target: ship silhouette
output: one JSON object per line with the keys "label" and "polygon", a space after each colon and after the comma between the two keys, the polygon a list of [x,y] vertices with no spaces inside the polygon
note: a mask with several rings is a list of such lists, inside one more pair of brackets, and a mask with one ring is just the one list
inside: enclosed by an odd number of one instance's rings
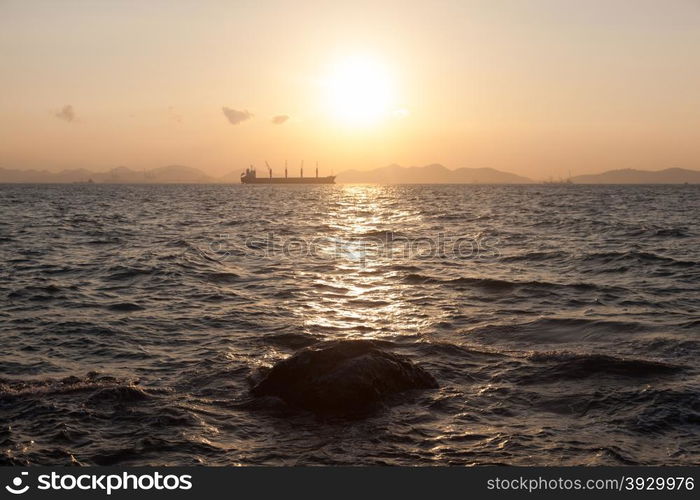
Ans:
{"label": "ship silhouette", "polygon": [[268,177],[258,177],[254,166],[252,164],[245,172],[241,174],[241,183],[246,184],[335,184],[335,175],[319,177],[318,172],[318,161],[316,164],[315,177],[304,177],[303,172],[303,167],[304,163],[302,160],[300,170],[300,177],[288,177],[287,163],[285,161],[285,173],[284,177],[273,177],[271,168],[268,162],[265,162],[268,170]]}

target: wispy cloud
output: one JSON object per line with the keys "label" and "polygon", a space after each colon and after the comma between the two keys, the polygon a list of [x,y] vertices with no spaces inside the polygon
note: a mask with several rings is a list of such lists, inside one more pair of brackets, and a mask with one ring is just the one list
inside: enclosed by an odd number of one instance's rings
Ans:
{"label": "wispy cloud", "polygon": [[287,115],[277,115],[272,118],[272,123],[278,125],[284,124],[290,117]]}
{"label": "wispy cloud", "polygon": [[76,117],[75,112],[72,105],[66,105],[58,111],[53,114],[57,118],[70,123],[71,122],[75,121]]}
{"label": "wispy cloud", "polygon": [[223,113],[231,124],[235,125],[249,119],[253,116],[251,113],[246,110],[237,110],[223,106],[222,109]]}
{"label": "wispy cloud", "polygon": [[182,115],[177,112],[174,106],[169,106],[167,112],[169,120],[178,123],[182,123]]}

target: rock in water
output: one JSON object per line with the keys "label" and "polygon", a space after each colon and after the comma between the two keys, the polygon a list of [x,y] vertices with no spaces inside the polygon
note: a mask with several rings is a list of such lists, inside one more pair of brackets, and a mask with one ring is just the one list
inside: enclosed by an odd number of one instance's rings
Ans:
{"label": "rock in water", "polygon": [[391,394],[413,389],[437,388],[438,384],[432,375],[402,356],[380,350],[375,342],[364,340],[347,340],[320,343],[305,349],[275,365],[265,377],[253,388],[252,393],[257,396],[277,396],[288,404],[318,413],[341,415],[349,415],[365,413],[375,407]]}

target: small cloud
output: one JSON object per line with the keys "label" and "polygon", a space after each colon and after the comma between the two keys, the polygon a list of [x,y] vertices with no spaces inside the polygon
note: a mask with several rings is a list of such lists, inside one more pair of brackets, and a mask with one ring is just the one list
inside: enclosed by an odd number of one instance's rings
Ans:
{"label": "small cloud", "polygon": [[182,123],[182,115],[181,115],[177,112],[173,106],[168,107],[168,116],[169,120],[170,120],[177,123]]}
{"label": "small cloud", "polygon": [[246,110],[242,111],[229,108],[224,106],[222,109],[223,113],[231,124],[235,125],[240,123],[251,118],[253,115]]}
{"label": "small cloud", "polygon": [[63,120],[69,123],[75,121],[76,117],[72,105],[65,105],[62,109],[54,113],[54,116],[59,119]]}
{"label": "small cloud", "polygon": [[395,109],[393,113],[395,117],[400,119],[408,117],[410,114],[409,110],[408,110],[404,108]]}
{"label": "small cloud", "polygon": [[284,124],[290,117],[287,115],[277,115],[272,118],[272,123],[278,125]]}

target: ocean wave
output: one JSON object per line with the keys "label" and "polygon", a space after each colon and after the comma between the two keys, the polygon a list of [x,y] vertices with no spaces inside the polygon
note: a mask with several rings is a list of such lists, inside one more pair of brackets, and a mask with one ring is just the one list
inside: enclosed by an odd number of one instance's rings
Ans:
{"label": "ocean wave", "polygon": [[401,277],[402,283],[413,285],[441,285],[458,288],[463,287],[470,287],[497,292],[503,292],[512,291],[516,289],[527,289],[535,291],[553,292],[566,290],[587,291],[596,291],[594,290],[615,292],[623,290],[619,287],[603,286],[597,284],[584,282],[566,283],[558,283],[539,281],[520,281],[491,278],[461,277],[449,278],[440,278],[414,273]]}
{"label": "ocean wave", "polygon": [[[648,388],[643,390],[626,395],[621,404],[630,407],[628,418],[619,422],[632,430],[642,434],[655,433],[662,433],[679,430],[685,433],[688,439],[697,438],[700,428],[700,404],[697,387],[688,387],[687,389],[673,388],[662,390]],[[693,445],[688,441],[688,447]]]}
{"label": "ocean wave", "polygon": [[515,255],[504,256],[500,258],[501,261],[506,262],[518,262],[531,263],[552,261],[561,260],[565,260],[570,258],[570,254],[563,251],[556,250],[554,251],[533,251]]}
{"label": "ocean wave", "polygon": [[219,271],[221,272],[215,272],[203,273],[202,278],[206,281],[214,283],[227,284],[234,283],[241,280],[241,276],[233,272]]}
{"label": "ocean wave", "polygon": [[659,228],[654,231],[652,236],[662,238],[686,238],[691,236],[687,228],[676,227],[678,228]]}
{"label": "ocean wave", "polygon": [[156,271],[152,268],[140,268],[118,265],[107,269],[107,274],[103,279],[110,281],[122,281],[131,280],[135,278],[151,275]]}
{"label": "ocean wave", "polygon": [[531,354],[527,357],[529,361],[539,366],[535,372],[520,377],[519,382],[524,384],[543,383],[555,383],[563,380],[582,379],[594,376],[608,376],[630,378],[655,378],[661,375],[676,375],[685,369],[681,366],[654,360],[624,358],[610,355],[567,352],[540,352]]}
{"label": "ocean wave", "polygon": [[469,338],[478,339],[488,345],[512,345],[519,348],[529,345],[552,345],[575,344],[597,345],[632,335],[655,331],[652,326],[635,321],[618,321],[597,319],[558,317],[546,317],[527,322],[499,323],[474,327],[466,332]]}
{"label": "ocean wave", "polygon": [[399,231],[389,230],[372,230],[357,234],[356,236],[360,238],[367,239],[372,239],[382,241],[391,241],[398,238],[407,238],[406,234]]}
{"label": "ocean wave", "polygon": [[119,392],[142,391],[134,386],[134,382],[127,379],[120,379],[112,376],[102,375],[96,372],[91,372],[83,376],[69,376],[61,378],[52,378],[25,380],[13,379],[0,379],[0,399],[29,398],[39,398],[78,393],[89,393],[96,394],[104,390]]}
{"label": "ocean wave", "polygon": [[683,268],[697,266],[699,263],[695,261],[682,260],[660,255],[648,251],[646,252],[642,251],[633,250],[629,251],[618,251],[598,252],[585,255],[582,259],[585,262],[593,262],[603,264],[617,263],[620,264],[628,262],[639,263],[651,263],[663,265],[674,266]]}
{"label": "ocean wave", "polygon": [[109,310],[117,312],[132,312],[141,311],[145,309],[144,307],[134,303],[130,302],[118,302],[120,303],[109,304],[105,306]]}
{"label": "ocean wave", "polygon": [[146,400],[151,399],[153,396],[141,388],[130,384],[128,385],[122,385],[103,387],[99,388],[88,397],[86,402],[90,404],[120,404],[140,402]]}

